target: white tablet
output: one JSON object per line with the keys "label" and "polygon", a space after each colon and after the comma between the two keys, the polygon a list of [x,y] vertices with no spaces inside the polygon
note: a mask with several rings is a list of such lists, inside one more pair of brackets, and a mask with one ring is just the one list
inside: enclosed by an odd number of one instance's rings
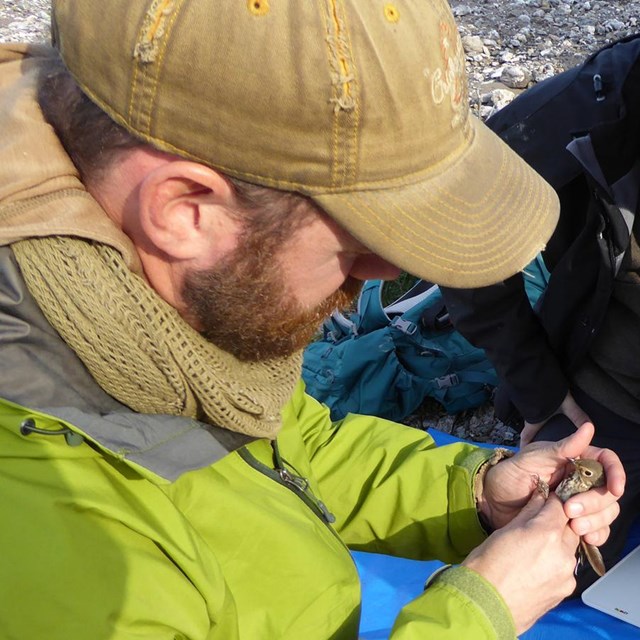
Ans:
{"label": "white tablet", "polygon": [[582,595],[582,601],[589,606],[640,628],[640,545],[626,556],[616,565],[584,591]]}

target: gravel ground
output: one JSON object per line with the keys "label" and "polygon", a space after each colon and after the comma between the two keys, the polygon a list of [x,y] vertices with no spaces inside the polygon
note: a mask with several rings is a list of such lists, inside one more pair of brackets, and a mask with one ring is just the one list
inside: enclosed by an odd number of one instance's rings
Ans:
{"label": "gravel ground", "polygon": [[[451,0],[450,4],[457,20],[467,56],[471,105],[483,119],[506,104],[527,87],[577,64],[588,54],[607,43],[635,32],[640,18],[639,4],[633,0]],[[407,422],[418,428],[436,428],[462,438],[483,442],[492,442],[513,445],[517,443],[517,432],[495,419],[491,405],[452,416],[446,415],[436,403],[428,400]],[[47,42],[49,38],[49,0],[0,0],[0,42],[18,41]]]}
{"label": "gravel ground", "polygon": [[533,84],[578,64],[589,53],[608,43],[636,32],[640,18],[639,4],[631,0],[525,0],[499,1],[483,0],[450,2],[457,20],[467,56],[471,102],[483,118],[510,101],[515,95]]}
{"label": "gravel ground", "polygon": [[49,42],[49,0],[0,0],[0,42],[9,42],[14,41],[25,42]]}

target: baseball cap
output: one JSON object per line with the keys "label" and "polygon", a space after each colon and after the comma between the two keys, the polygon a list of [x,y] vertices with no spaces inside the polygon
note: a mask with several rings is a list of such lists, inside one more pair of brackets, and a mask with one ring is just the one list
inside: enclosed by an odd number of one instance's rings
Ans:
{"label": "baseball cap", "polygon": [[371,250],[406,271],[424,279],[453,287],[477,287],[499,282],[525,267],[544,246],[558,219],[558,202],[554,190],[469,111],[464,53],[448,3],[444,0],[225,0],[109,0],[105,2],[53,0],[53,37],[67,66],[84,92],[119,124],[156,147],[196,161],[248,182],[304,193]]}

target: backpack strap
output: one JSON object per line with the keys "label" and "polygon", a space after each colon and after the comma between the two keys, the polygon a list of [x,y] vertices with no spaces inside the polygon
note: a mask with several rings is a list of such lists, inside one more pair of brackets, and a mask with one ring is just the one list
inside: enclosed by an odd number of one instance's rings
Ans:
{"label": "backpack strap", "polygon": [[468,369],[445,375],[433,380],[439,389],[444,389],[452,387],[462,383],[479,383],[494,387],[498,386],[498,379],[497,374],[493,368],[488,368],[483,364],[484,369],[475,371]]}
{"label": "backpack strap", "polygon": [[426,327],[433,331],[442,331],[452,326],[447,308],[443,298],[440,297],[440,304],[433,304],[424,311],[421,317],[421,323]]}
{"label": "backpack strap", "polygon": [[433,296],[438,291],[438,286],[424,280],[418,280],[414,285],[399,298],[385,307],[385,312],[390,316],[403,313],[414,306],[425,298]]}
{"label": "backpack strap", "polygon": [[[425,323],[425,316],[435,318],[446,312],[444,302],[439,287],[423,280],[419,280],[401,299],[404,312],[394,317],[391,322],[392,326],[410,335],[416,332],[420,325],[433,329],[432,324]],[[398,307],[398,301],[391,306]]]}
{"label": "backpack strap", "polygon": [[438,313],[445,307],[438,286],[420,279],[412,288],[391,304],[384,307],[382,303],[382,288],[385,282],[381,280],[370,280],[365,282],[358,301],[357,313],[351,316],[356,326],[356,333],[361,334],[368,333],[386,326],[390,324],[404,333],[411,334],[415,332],[425,313],[429,313],[433,309],[433,313]]}
{"label": "backpack strap", "polygon": [[323,324],[324,338],[332,342],[337,342],[346,337],[351,337],[366,334],[388,325],[390,320],[385,312],[381,300],[383,280],[367,280],[364,284],[357,302],[357,310],[348,317],[336,310],[331,315]]}
{"label": "backpack strap", "polygon": [[358,332],[355,324],[351,319],[344,316],[341,312],[336,310],[324,321],[322,326],[324,339],[335,343],[346,337],[354,335]]}
{"label": "backpack strap", "polygon": [[383,307],[381,297],[383,282],[382,280],[367,280],[364,284],[358,300],[357,311],[351,317],[355,324],[357,334],[365,334],[384,327],[388,325],[390,320]]}
{"label": "backpack strap", "polygon": [[546,289],[549,283],[550,274],[544,262],[543,255],[539,253],[533,261],[523,269],[522,273],[525,291],[530,303],[534,309],[539,299]]}

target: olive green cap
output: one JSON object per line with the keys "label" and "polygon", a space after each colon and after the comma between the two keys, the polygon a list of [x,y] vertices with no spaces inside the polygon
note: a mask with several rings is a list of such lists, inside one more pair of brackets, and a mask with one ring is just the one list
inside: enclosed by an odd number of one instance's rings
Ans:
{"label": "olive green cap", "polygon": [[427,280],[455,287],[484,286],[504,279],[524,267],[542,249],[557,223],[558,204],[555,192],[514,153],[469,112],[464,53],[448,3],[444,0],[189,0],[53,0],[53,29],[63,59],[83,90],[117,122],[156,147],[202,163],[246,181],[306,194],[370,249],[402,269]]}

